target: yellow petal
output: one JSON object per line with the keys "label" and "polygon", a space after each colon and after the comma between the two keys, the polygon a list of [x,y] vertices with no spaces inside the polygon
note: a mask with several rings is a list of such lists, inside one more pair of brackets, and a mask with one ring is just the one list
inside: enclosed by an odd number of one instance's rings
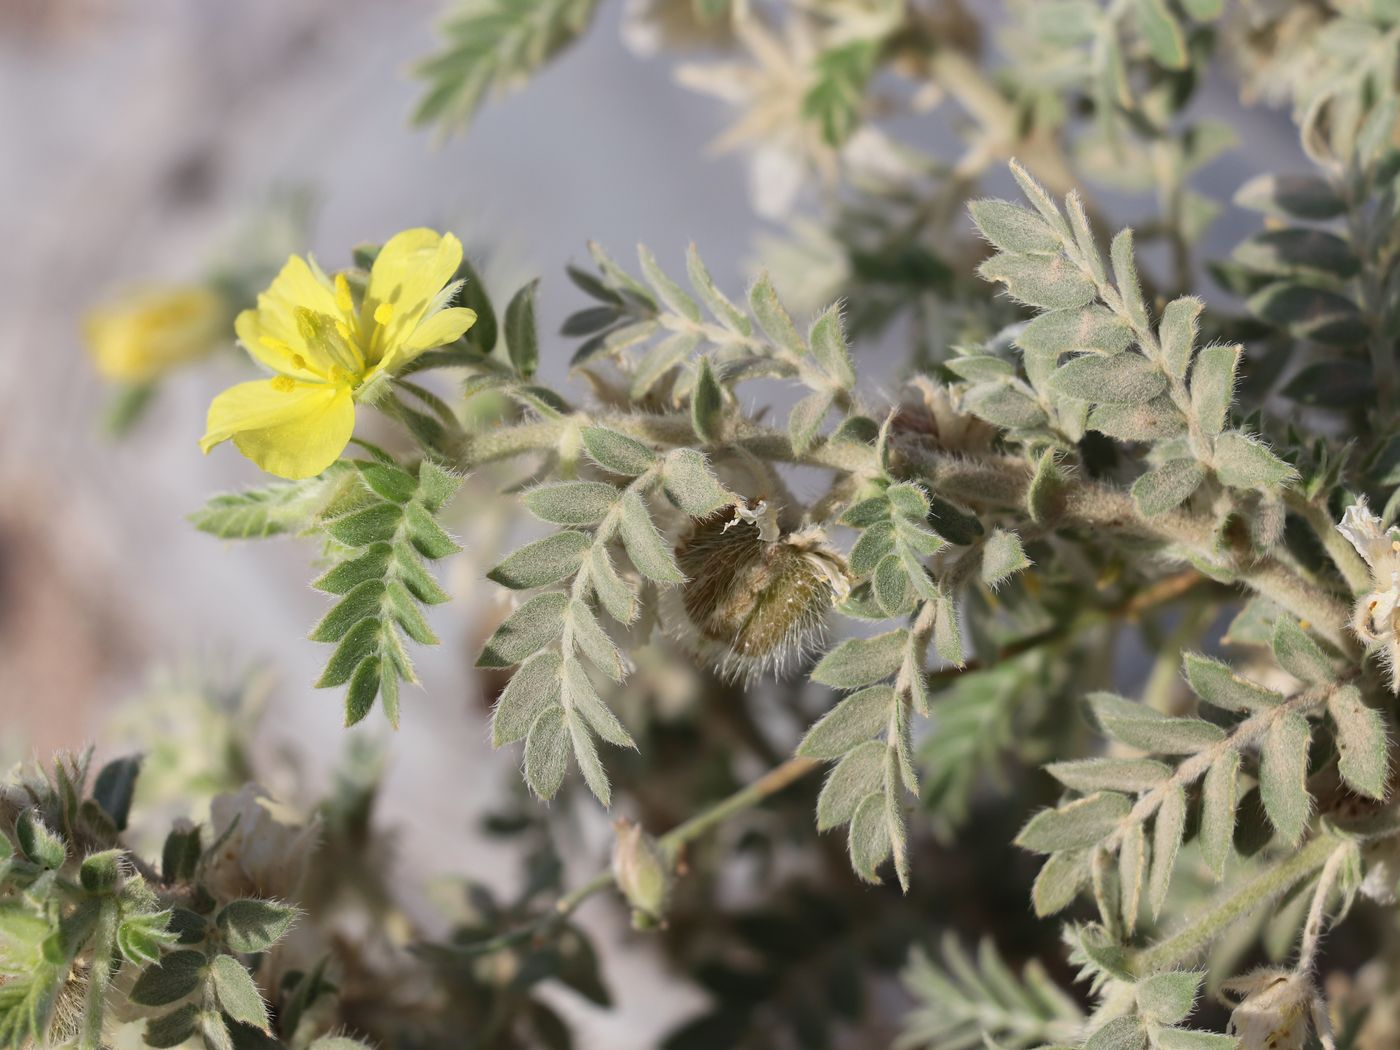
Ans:
{"label": "yellow petal", "polygon": [[269,298],[287,305],[289,311],[296,306],[304,307],[317,313],[338,316],[340,311],[337,301],[335,287],[319,268],[313,269],[311,264],[301,257],[293,255],[286,262],[265,293]]}
{"label": "yellow petal", "polygon": [[[286,341],[287,332],[284,326],[266,324],[268,313],[259,309],[248,309],[239,313],[235,320],[235,331],[241,344],[253,358],[271,370],[300,379],[314,381],[320,379],[327,371],[321,359],[322,355],[311,352],[293,324],[292,337],[296,342]],[[316,371],[312,362],[322,370]],[[273,330],[282,334],[274,336]]]}
{"label": "yellow petal", "polygon": [[[388,357],[395,348],[402,346],[417,327],[428,305],[454,276],[461,262],[462,248],[460,241],[451,234],[441,235],[431,229],[417,228],[398,233],[384,245],[373,264],[360,316],[362,330],[371,334],[377,326],[376,316],[384,318],[383,333],[375,337],[376,361]],[[391,308],[387,312],[380,308],[386,304]]]}
{"label": "yellow petal", "polygon": [[342,384],[305,383],[282,378],[237,384],[217,396],[210,405],[206,433],[199,444],[206,453],[223,441],[232,438],[240,451],[265,471],[287,479],[309,478],[325,470],[341,455],[353,432],[355,415],[350,388]]}
{"label": "yellow petal", "polygon": [[344,317],[337,301],[335,287],[324,274],[300,257],[292,255],[266,291],[258,296],[256,309],[245,311],[234,322],[240,341],[254,358],[272,370],[304,379],[313,379],[326,376],[334,363],[322,347],[308,343],[303,326],[298,323],[298,310],[336,318]]}
{"label": "yellow petal", "polygon": [[416,353],[452,342],[462,336],[478,320],[475,311],[461,306],[441,310],[424,320],[408,338],[404,347],[408,351]]}

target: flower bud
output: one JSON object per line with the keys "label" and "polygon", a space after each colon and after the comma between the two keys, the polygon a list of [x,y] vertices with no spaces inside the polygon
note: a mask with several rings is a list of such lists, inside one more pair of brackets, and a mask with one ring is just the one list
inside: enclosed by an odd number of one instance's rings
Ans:
{"label": "flower bud", "polygon": [[84,323],[85,340],[99,372],[109,380],[134,384],[149,382],[177,366],[209,352],[218,342],[229,320],[229,312],[221,296],[202,286],[173,286],[136,293],[124,301],[108,303],[88,313]]}
{"label": "flower bud", "polygon": [[677,549],[677,562],[688,581],[678,590],[681,607],[670,626],[701,658],[709,660],[726,678],[748,678],[784,666],[818,636],[829,608],[850,587],[843,559],[826,545],[824,533],[814,528],[781,535],[764,504],[750,510],[742,507],[737,515],[727,509],[695,523]]}
{"label": "flower bud", "polygon": [[122,870],[122,850],[108,850],[87,856],[80,866],[79,877],[82,887],[91,894],[109,893],[115,890],[120,882]]}
{"label": "flower bud", "polygon": [[664,914],[670,890],[671,877],[669,868],[657,841],[637,824],[626,820],[619,820],[614,823],[616,835],[612,864],[614,877],[621,892],[634,910],[634,924],[641,928],[647,928],[660,922]]}

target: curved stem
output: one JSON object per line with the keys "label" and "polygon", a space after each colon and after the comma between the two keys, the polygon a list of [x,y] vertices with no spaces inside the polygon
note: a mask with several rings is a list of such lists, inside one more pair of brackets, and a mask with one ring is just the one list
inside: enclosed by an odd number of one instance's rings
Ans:
{"label": "curved stem", "polygon": [[1298,972],[1311,974],[1314,970],[1326,919],[1327,902],[1338,881],[1349,847],[1347,842],[1336,847],[1327,859],[1313,894],[1303,931],[1298,962],[1295,968]]}
{"label": "curved stem", "polygon": [[[787,760],[750,784],[674,828],[659,838],[658,843],[669,862],[673,864],[684,846],[735,814],[756,806],[818,769],[822,763],[813,759],[796,757]],[[450,947],[454,953],[472,956],[487,954],[529,941],[568,917],[587,899],[613,885],[614,873],[607,868],[560,898],[550,912],[529,923],[491,938],[468,945]]]}
{"label": "curved stem", "polygon": [[1186,962],[1203,950],[1232,924],[1257,909],[1278,898],[1325,865],[1341,842],[1335,835],[1323,834],[1315,838],[1290,858],[1268,869],[1224,898],[1171,937],[1135,954],[1130,961],[1132,972],[1144,976],[1163,971]]}

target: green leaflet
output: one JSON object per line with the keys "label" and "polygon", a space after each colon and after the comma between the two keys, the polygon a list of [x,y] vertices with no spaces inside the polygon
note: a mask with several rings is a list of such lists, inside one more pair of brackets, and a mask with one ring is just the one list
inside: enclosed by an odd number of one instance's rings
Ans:
{"label": "green leaflet", "polygon": [[1048,853],[1094,845],[1112,831],[1117,824],[1127,816],[1131,808],[1131,801],[1127,796],[1114,792],[1098,792],[1055,809],[1043,810],[1032,817],[1016,838],[1016,844],[1034,852]]}
{"label": "green leaflet", "polygon": [[437,125],[446,131],[464,130],[489,94],[533,73],[587,30],[598,0],[488,0],[464,7],[444,24],[440,51],[415,66],[413,76],[425,82],[425,92],[411,117],[416,125]]}
{"label": "green leaflet", "polygon": [[378,697],[391,724],[397,725],[399,681],[417,681],[401,635],[425,645],[438,641],[422,614],[421,606],[445,602],[448,597],[427,572],[424,561],[445,558],[461,549],[435,518],[460,480],[425,460],[415,476],[379,463],[355,464],[363,484],[348,501],[350,510],[324,518],[320,525],[340,545],[331,547],[333,565],[313,585],[340,598],[311,633],[312,639],[337,645],[317,685],[324,688],[347,685],[346,722],[351,725],[365,717]]}

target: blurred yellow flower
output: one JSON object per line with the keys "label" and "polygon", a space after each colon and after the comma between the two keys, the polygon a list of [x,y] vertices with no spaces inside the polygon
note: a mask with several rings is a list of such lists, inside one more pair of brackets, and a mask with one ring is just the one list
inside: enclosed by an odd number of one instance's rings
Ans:
{"label": "blurred yellow flower", "polygon": [[225,305],[221,297],[203,286],[172,286],[147,289],[94,309],[84,318],[83,331],[87,347],[100,373],[109,380],[127,383],[143,383],[154,379],[177,366],[209,352],[217,343],[226,324]]}
{"label": "blurred yellow flower", "polygon": [[461,262],[462,246],[455,236],[420,228],[400,232],[384,245],[374,262],[360,303],[343,272],[330,279],[313,261],[292,256],[253,309],[243,311],[234,322],[238,337],[251,356],[276,374],[270,379],[241,383],[218,395],[210,405],[202,448],[205,452],[231,438],[242,453],[268,472],[291,480],[317,475],[334,463],[349,442],[355,425],[354,401],[372,399],[382,388],[381,382],[424,351],[456,340],[477,320],[474,310],[447,306],[461,284],[452,280]]}

